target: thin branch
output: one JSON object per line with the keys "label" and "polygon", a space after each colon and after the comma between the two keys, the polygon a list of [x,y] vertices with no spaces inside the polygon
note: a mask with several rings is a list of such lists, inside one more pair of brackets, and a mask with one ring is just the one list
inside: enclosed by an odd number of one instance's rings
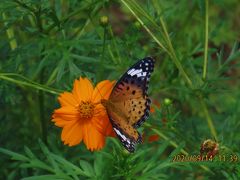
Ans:
{"label": "thin branch", "polygon": [[17,0],[14,0],[15,4],[16,2],[17,4],[25,9],[29,10],[30,12],[35,13],[36,10],[33,8]]}
{"label": "thin branch", "polygon": [[[6,73],[0,73],[0,79],[2,79],[13,83],[21,86],[25,86],[40,90],[51,93],[52,94],[60,95],[58,94],[64,91],[60,90],[59,90],[51,88],[41,84],[36,83],[32,83],[30,82],[31,80],[28,81],[28,82],[21,80],[16,80],[16,78],[11,78],[11,74],[9,77]],[[20,75],[19,77],[21,77]]]}
{"label": "thin branch", "polygon": [[209,20],[208,15],[209,17],[208,12],[208,0],[205,0],[205,7],[206,5],[205,10],[205,41],[204,54],[204,58],[203,73],[203,79],[204,81],[207,77],[207,73],[208,57],[208,25],[209,23],[208,18]]}
{"label": "thin branch", "polygon": [[204,103],[204,99],[200,97],[200,103],[202,107],[203,112],[206,118],[208,125],[209,128],[212,136],[213,136],[216,141],[218,140],[217,133],[215,127],[213,123],[213,121],[210,115],[205,102]]}

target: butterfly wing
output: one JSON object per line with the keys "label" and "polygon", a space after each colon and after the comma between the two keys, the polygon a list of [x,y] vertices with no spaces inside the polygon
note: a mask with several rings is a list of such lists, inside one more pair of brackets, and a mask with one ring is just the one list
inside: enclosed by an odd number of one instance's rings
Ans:
{"label": "butterfly wing", "polygon": [[154,61],[150,56],[139,61],[130,68],[120,79],[116,84],[111,93],[107,107],[107,111],[111,121],[114,130],[124,146],[129,152],[133,152],[135,149],[135,144],[141,142],[141,136],[135,128],[139,127],[146,119],[149,115],[150,107],[150,100],[148,97],[147,92],[149,80],[154,67]]}
{"label": "butterfly wing", "polygon": [[130,152],[134,152],[135,151],[135,147],[136,143],[140,143],[142,140],[141,141],[141,136],[137,130],[132,127],[129,123],[126,123],[124,118],[120,116],[116,113],[112,112],[110,118],[111,123],[112,121],[113,128],[115,132],[125,148]]}
{"label": "butterfly wing", "polygon": [[153,72],[154,66],[154,61],[150,56],[139,61],[130,68],[128,70],[120,79],[116,84],[112,91],[112,92],[109,99],[113,102],[120,108],[117,108],[123,110],[128,110],[130,111],[126,112],[128,115],[128,121],[136,128],[140,126],[146,119],[149,115],[150,108],[150,104],[151,102],[147,94],[148,86],[151,74]]}

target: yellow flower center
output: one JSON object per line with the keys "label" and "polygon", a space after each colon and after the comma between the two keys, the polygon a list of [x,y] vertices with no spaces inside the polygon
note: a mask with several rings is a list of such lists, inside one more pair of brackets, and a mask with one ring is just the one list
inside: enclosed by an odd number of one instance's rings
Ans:
{"label": "yellow flower center", "polygon": [[94,108],[95,106],[92,102],[88,101],[81,101],[80,105],[78,106],[78,110],[80,114],[80,117],[83,118],[89,118],[93,117],[94,113]]}

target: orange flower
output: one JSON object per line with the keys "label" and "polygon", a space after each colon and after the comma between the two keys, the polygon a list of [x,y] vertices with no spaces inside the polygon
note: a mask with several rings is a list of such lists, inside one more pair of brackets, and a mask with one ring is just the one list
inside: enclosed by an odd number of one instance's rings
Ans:
{"label": "orange flower", "polygon": [[154,134],[150,136],[149,135],[148,142],[152,143],[150,142],[153,142],[158,141],[160,137],[158,136],[160,135]]}
{"label": "orange flower", "polygon": [[114,81],[110,82],[109,80],[101,81],[94,89],[91,82],[86,78],[81,78],[81,76],[79,80],[75,80],[74,85],[72,92],[65,92],[59,95],[58,99],[61,105],[61,108],[55,110],[53,114],[52,119],[56,126],[63,128],[61,138],[65,145],[73,146],[79,144],[82,140],[90,151],[102,149],[105,144],[105,140],[106,136],[114,136],[113,128],[109,120],[105,109],[101,103],[100,104],[101,99],[108,99],[114,85]]}

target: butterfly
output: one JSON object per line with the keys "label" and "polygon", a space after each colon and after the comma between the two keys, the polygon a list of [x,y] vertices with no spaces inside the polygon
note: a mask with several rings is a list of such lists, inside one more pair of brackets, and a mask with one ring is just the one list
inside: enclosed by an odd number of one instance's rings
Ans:
{"label": "butterfly", "polygon": [[144,121],[148,118],[150,109],[150,100],[147,93],[148,86],[151,74],[154,68],[154,59],[150,57],[143,58],[145,59],[140,60],[126,71],[122,77],[118,80],[111,93],[108,100],[102,101],[102,103],[105,107],[109,118],[115,132],[117,136],[125,148],[130,152],[134,152],[136,144],[142,143],[142,138],[140,133],[138,132],[136,128],[140,127]]}

